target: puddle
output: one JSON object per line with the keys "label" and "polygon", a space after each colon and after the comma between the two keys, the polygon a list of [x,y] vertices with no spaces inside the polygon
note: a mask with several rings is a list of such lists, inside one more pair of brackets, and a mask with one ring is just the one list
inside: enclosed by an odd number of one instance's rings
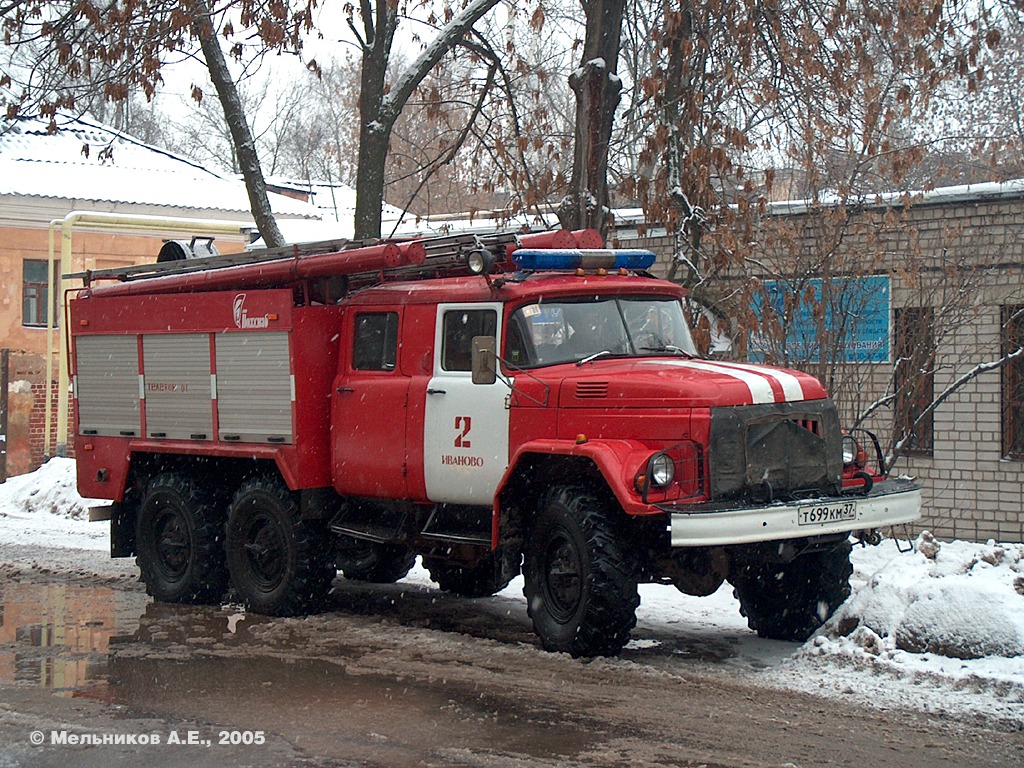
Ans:
{"label": "puddle", "polygon": [[183,660],[113,656],[109,671],[112,701],[155,716],[231,723],[234,728],[272,731],[287,736],[294,744],[319,755],[370,759],[388,766],[417,765],[425,755],[467,750],[473,753],[516,754],[548,759],[574,756],[600,738],[595,726],[565,713],[526,704],[481,688],[449,685],[440,680],[429,682],[350,672],[343,664],[313,659],[244,658],[203,655]]}
{"label": "puddle", "polygon": [[[579,754],[601,736],[602,726],[572,712],[563,712],[516,696],[514,691],[489,689],[485,683],[448,683],[441,677],[413,680],[359,672],[355,653],[315,659],[278,655],[306,644],[319,625],[290,628],[271,618],[246,613],[234,606],[191,606],[154,603],[138,590],[18,582],[0,587],[0,684],[38,685],[64,697],[82,697],[125,708],[125,712],[182,721],[230,724],[231,729],[261,730],[282,735],[294,745],[315,754],[394,767],[423,765],[426,756],[461,764],[460,754],[517,755],[556,761]],[[344,632],[344,619],[340,616],[335,631]]]}
{"label": "puddle", "polygon": [[14,582],[0,588],[0,683],[32,683],[55,690],[73,690],[92,687],[104,681],[110,645],[120,636],[135,633],[149,597],[136,593],[120,591],[107,587],[78,587],[69,585]]}

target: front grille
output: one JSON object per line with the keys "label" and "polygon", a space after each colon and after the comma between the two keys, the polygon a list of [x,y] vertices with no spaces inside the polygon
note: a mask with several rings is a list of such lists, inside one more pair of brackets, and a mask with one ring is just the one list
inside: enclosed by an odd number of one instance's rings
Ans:
{"label": "front grille", "polygon": [[840,486],[842,469],[841,434],[835,407],[829,400],[716,408],[712,410],[709,462],[712,499],[744,498],[754,501],[789,500],[805,496],[837,493]]}
{"label": "front grille", "polygon": [[793,419],[794,423],[816,435],[820,435],[820,425],[816,420],[810,419]]}

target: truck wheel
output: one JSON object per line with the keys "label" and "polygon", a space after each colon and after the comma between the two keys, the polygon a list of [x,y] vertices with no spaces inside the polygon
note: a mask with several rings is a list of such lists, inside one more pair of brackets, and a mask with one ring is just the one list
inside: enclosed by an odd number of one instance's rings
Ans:
{"label": "truck wheel", "polygon": [[405,547],[366,541],[347,536],[339,536],[336,552],[336,567],[343,572],[346,579],[375,583],[393,583],[405,577],[415,562],[415,554]]}
{"label": "truck wheel", "polygon": [[219,601],[227,589],[228,579],[223,550],[223,514],[209,494],[200,488],[199,484],[189,476],[169,472],[157,475],[149,481],[138,510],[136,526],[137,561],[148,594],[162,602],[202,604]]}
{"label": "truck wheel", "polygon": [[762,637],[792,641],[805,641],[828,619],[850,594],[849,578],[852,573],[850,558],[851,546],[849,541],[842,541],[831,549],[803,554],[788,564],[762,563],[740,567],[738,573],[729,575],[735,595],[740,601],[741,613],[748,619],[748,626]]}
{"label": "truck wheel", "polygon": [[636,622],[635,611],[640,602],[637,587],[639,567],[624,527],[616,522],[613,508],[605,500],[581,487],[562,486],[552,488],[541,500],[537,514],[528,530],[524,564],[525,592],[529,614],[545,649],[580,656],[616,655],[626,643]]}
{"label": "truck wheel", "polygon": [[301,615],[316,609],[325,597],[336,574],[330,557],[329,536],[326,526],[302,519],[295,496],[276,479],[258,477],[246,481],[235,494],[229,513],[226,535],[226,558],[232,582],[247,607],[258,613],[277,616]]}
{"label": "truck wheel", "polygon": [[467,566],[435,558],[424,558],[424,564],[430,573],[431,579],[437,583],[442,590],[463,596],[473,598],[490,596],[504,589],[519,574],[520,558],[519,553],[502,549],[497,552],[491,552],[475,565]]}

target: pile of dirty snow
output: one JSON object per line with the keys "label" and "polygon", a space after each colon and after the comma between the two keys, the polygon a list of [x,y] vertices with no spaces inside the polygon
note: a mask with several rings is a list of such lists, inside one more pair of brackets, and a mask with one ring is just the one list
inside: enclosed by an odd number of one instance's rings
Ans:
{"label": "pile of dirty snow", "polygon": [[[871,655],[892,657],[896,651],[934,654],[964,660],[991,657],[1014,657],[1024,655],[1024,544],[940,542],[926,531],[916,540],[914,552],[892,559],[839,609],[820,634],[822,638],[843,639]],[[818,648],[826,644],[818,639]]]}
{"label": "pile of dirty snow", "polygon": [[925,532],[914,543],[914,551],[898,553],[894,541],[885,541],[880,547],[854,551],[853,594],[823,628],[790,658],[764,676],[780,685],[875,706],[912,706],[918,710],[963,716],[968,713],[983,714],[1024,727],[1024,543],[941,542]]}
{"label": "pile of dirty snow", "polygon": [[45,513],[75,520],[88,520],[88,506],[98,503],[78,496],[76,485],[76,466],[74,460],[66,458],[52,458],[33,473],[11,477],[0,486],[0,515],[18,512],[29,514]]}
{"label": "pile of dirty snow", "polygon": [[109,539],[109,524],[88,522],[88,507],[110,502],[81,498],[76,489],[76,466],[73,460],[65,458],[52,458],[36,471],[23,475],[10,477],[0,485],[0,542],[85,549],[107,549]]}

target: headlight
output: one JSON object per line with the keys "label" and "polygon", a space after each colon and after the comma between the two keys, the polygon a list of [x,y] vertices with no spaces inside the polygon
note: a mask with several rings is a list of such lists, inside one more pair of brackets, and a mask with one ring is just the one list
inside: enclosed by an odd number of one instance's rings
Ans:
{"label": "headlight", "polygon": [[650,471],[651,481],[654,486],[661,487],[665,487],[673,482],[675,469],[674,462],[667,454],[661,453],[654,456],[650,461]]}
{"label": "headlight", "polygon": [[854,464],[857,460],[861,450],[855,439],[849,435],[844,435],[842,439],[842,457],[844,465]]}

